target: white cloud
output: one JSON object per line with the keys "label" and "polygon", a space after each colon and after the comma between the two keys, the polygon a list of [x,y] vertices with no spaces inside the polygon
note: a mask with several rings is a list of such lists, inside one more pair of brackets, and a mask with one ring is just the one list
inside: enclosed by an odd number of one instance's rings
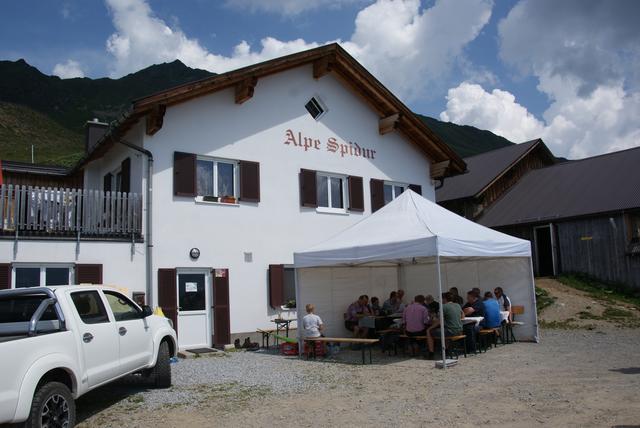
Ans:
{"label": "white cloud", "polygon": [[363,3],[368,0],[316,0],[312,1],[298,0],[226,0],[225,5],[233,9],[248,10],[252,12],[262,12],[273,13],[288,16],[294,16],[304,12],[323,8],[334,9],[339,9],[346,5],[357,3]]}
{"label": "white cloud", "polygon": [[550,105],[538,119],[515,101],[515,97],[508,92],[495,89],[487,93],[482,87],[465,83],[449,90],[447,108],[441,115],[443,119],[488,129],[516,142],[542,137],[557,155],[578,158],[640,145],[640,125],[637,120],[640,115],[640,33],[636,18],[640,13],[640,2],[625,0],[606,2],[591,0],[521,0],[499,24],[500,58],[525,75],[534,75],[538,80],[537,89],[548,97]]}
{"label": "white cloud", "polygon": [[80,63],[74,60],[69,59],[64,63],[59,63],[54,66],[53,70],[53,74],[63,79],[75,78],[80,77],[84,77],[85,74]]}
{"label": "white cloud", "polygon": [[580,158],[597,154],[633,147],[640,143],[640,129],[637,125],[637,118],[640,114],[640,96],[636,94],[628,95],[622,87],[599,87],[587,97],[577,97],[577,84],[564,99],[554,102],[544,114],[544,120],[538,119],[523,106],[517,102],[514,95],[506,91],[495,89],[490,92],[485,91],[480,85],[465,82],[448,92],[446,110],[439,115],[442,120],[484,128],[517,143],[542,137],[555,155],[573,158]]}
{"label": "white cloud", "polygon": [[[356,17],[354,34],[346,41],[337,40],[366,67],[394,92],[409,99],[414,99],[424,94],[426,86],[434,84],[454,66],[455,59],[461,55],[465,46],[476,37],[489,20],[493,4],[491,0],[462,0],[455,2],[437,0],[433,6],[427,9],[421,8],[420,0],[379,0],[360,11]],[[283,41],[270,37],[263,38],[257,50],[243,40],[236,46],[230,56],[218,55],[209,51],[197,40],[189,37],[180,29],[168,25],[154,14],[146,0],[107,0],[116,31],[107,39],[107,50],[116,59],[111,75],[119,76],[156,63],[179,59],[189,66],[205,69],[219,73],[264,60],[315,47],[329,42],[309,42],[302,39]]]}

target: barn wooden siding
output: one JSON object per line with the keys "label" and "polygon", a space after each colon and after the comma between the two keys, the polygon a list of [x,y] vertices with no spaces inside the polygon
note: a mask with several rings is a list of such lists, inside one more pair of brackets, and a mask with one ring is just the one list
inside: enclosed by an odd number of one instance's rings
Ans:
{"label": "barn wooden siding", "polygon": [[[556,231],[557,265],[559,273],[571,273],[575,272],[584,273],[604,281],[625,284],[631,287],[640,289],[640,257],[627,254],[628,242],[628,232],[622,212],[609,215],[581,218],[553,223]],[[532,249],[534,253],[534,269],[538,270],[535,263],[534,227],[544,225],[549,223],[541,223],[533,225],[513,226],[498,229],[513,236],[529,240],[532,244]]]}
{"label": "barn wooden siding", "polygon": [[11,171],[3,171],[3,180],[4,184],[9,184],[19,186],[49,187],[70,188],[83,189],[83,171],[76,172],[75,174],[69,175],[52,175],[32,173]]}

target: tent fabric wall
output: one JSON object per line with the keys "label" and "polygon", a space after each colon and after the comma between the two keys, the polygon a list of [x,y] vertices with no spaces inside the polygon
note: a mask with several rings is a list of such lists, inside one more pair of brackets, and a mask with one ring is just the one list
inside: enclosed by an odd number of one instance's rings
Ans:
{"label": "tent fabric wall", "polygon": [[[298,325],[302,327],[302,318],[305,314],[304,307],[311,302],[316,308],[316,314],[321,317],[325,325],[325,335],[343,337],[349,333],[344,326],[344,315],[349,305],[355,301],[361,295],[378,296],[382,302],[387,298],[390,291],[398,289],[398,267],[355,267],[349,268],[336,267],[332,268],[317,268],[299,269],[297,278],[299,307],[298,314]],[[303,334],[303,329],[299,328],[299,333]]]}

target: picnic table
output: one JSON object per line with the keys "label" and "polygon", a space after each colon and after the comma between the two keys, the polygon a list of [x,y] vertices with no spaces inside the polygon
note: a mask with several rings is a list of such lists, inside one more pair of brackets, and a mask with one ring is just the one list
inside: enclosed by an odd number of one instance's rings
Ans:
{"label": "picnic table", "polygon": [[[370,365],[372,362],[372,358],[371,349],[373,345],[379,342],[379,339],[353,338],[327,337],[308,337],[304,338],[305,343],[315,344],[315,342],[322,342],[345,343],[362,345],[362,363],[365,364],[365,350],[368,349],[369,351],[369,355]],[[311,349],[315,349],[314,345]]]}
{"label": "picnic table", "polygon": [[293,319],[286,319],[278,318],[270,321],[276,324],[275,334],[276,333],[275,341],[275,345],[278,346],[278,340],[277,335],[281,334],[280,333],[280,332],[285,331],[286,333],[286,337],[289,337],[289,327],[290,323],[294,321]]}
{"label": "picnic table", "polygon": [[474,323],[476,325],[477,325],[484,320],[484,317],[465,317],[462,321],[463,325]]}

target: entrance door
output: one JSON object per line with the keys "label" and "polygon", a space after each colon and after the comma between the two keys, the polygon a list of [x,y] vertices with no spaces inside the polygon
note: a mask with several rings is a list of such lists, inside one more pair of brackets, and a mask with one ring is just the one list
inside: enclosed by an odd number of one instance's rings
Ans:
{"label": "entrance door", "polygon": [[537,273],[538,276],[554,276],[554,264],[553,245],[552,230],[551,226],[543,226],[534,228],[536,249]]}
{"label": "entrance door", "polygon": [[209,272],[178,272],[177,290],[178,312],[178,337],[179,347],[183,349],[187,348],[207,347],[211,346],[210,314],[209,310],[211,298],[207,284],[209,280]]}

